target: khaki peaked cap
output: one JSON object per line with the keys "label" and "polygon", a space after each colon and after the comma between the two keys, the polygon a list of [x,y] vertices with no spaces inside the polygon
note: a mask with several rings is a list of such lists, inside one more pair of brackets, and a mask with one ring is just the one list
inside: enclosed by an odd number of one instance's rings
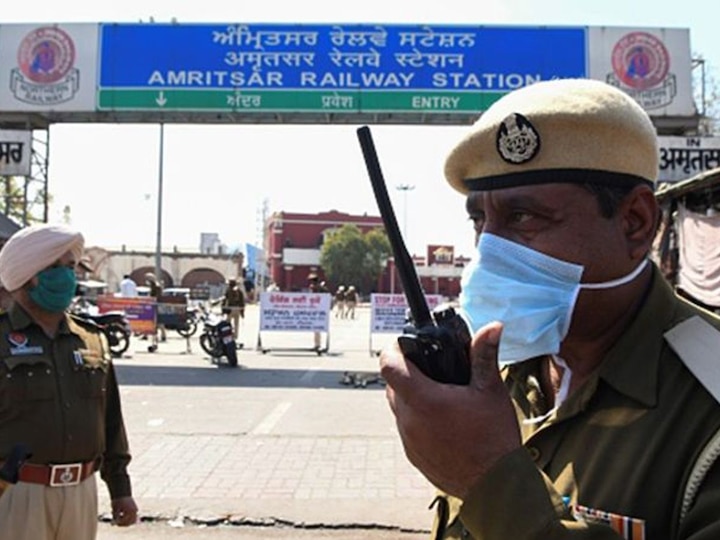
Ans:
{"label": "khaki peaked cap", "polygon": [[657,179],[659,155],[656,131],[647,113],[626,93],[604,82],[586,79],[563,79],[536,83],[505,95],[482,114],[469,133],[450,153],[445,164],[445,176],[452,187],[463,194],[522,185],[556,182],[596,182],[616,185],[633,184],[643,181],[654,183]]}

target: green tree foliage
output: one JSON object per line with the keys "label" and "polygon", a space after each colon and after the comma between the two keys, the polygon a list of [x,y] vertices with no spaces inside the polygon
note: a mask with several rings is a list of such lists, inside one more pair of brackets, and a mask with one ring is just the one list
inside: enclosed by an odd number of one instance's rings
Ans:
{"label": "green tree foliage", "polygon": [[0,179],[0,192],[2,208],[2,212],[8,217],[20,223],[22,222],[24,213],[24,207],[23,203],[24,199],[22,186],[18,183],[14,177],[8,176],[2,176]]}
{"label": "green tree foliage", "polygon": [[320,262],[328,281],[336,285],[342,284],[346,286],[354,285],[359,292],[366,294],[372,291],[383,270],[386,259],[391,255],[391,248],[387,237],[384,231],[380,229],[375,229],[365,234],[356,226],[351,224],[346,224],[326,236],[322,247]]}
{"label": "green tree foliage", "polygon": [[37,182],[32,182],[26,185],[23,177],[9,176],[0,176],[0,211],[17,223],[22,225],[26,225],[43,221],[44,213],[44,200],[45,194],[44,189],[37,189]]}

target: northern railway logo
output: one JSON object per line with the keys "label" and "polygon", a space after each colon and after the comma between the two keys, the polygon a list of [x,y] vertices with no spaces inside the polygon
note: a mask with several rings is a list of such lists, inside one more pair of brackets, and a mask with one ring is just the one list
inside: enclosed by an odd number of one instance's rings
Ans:
{"label": "northern railway logo", "polygon": [[606,78],[607,82],[622,89],[633,97],[644,109],[653,109],[667,106],[672,102],[677,92],[676,76],[670,72],[670,54],[662,41],[650,33],[644,32],[631,32],[622,37],[614,46],[611,57],[611,61],[613,72],[608,74]]}
{"label": "northern railway logo", "polygon": [[79,70],[75,67],[76,55],[75,45],[70,35],[56,26],[38,27],[24,37],[18,48],[17,55],[17,67],[11,71],[10,86],[12,93],[18,100],[35,105],[50,106],[66,102],[72,99],[79,90]]}

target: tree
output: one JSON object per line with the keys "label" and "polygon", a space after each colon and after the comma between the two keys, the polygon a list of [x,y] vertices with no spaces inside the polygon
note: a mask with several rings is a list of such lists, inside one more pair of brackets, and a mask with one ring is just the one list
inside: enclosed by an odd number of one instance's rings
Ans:
{"label": "tree", "polygon": [[23,205],[24,200],[22,187],[17,184],[15,177],[9,176],[0,177],[0,187],[2,199],[2,210],[5,215],[21,223],[24,214]]}
{"label": "tree", "polygon": [[363,235],[362,231],[356,225],[346,224],[327,235],[321,250],[320,262],[327,279],[336,284],[354,285],[360,293],[369,293],[374,287],[383,270],[385,262],[391,253],[390,244],[384,231],[380,229],[375,229]]}
{"label": "tree", "polygon": [[0,176],[0,210],[8,217],[12,219],[19,224],[26,225],[43,221],[44,208],[45,204],[45,190],[37,187],[37,182],[33,182],[22,177],[12,176]]}

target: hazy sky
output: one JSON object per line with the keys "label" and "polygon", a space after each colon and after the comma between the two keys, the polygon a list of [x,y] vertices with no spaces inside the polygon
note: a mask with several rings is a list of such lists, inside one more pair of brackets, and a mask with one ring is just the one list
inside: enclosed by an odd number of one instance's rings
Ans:
{"label": "hazy sky", "polygon": [[[165,127],[165,148],[162,235],[164,247],[198,247],[200,232],[217,232],[225,244],[257,243],[263,201],[267,201],[269,211],[316,212],[334,209],[344,212],[378,214],[355,132],[356,126],[216,126],[170,125]],[[464,0],[365,0],[353,3],[334,0],[182,1],[125,0],[121,2],[54,1],[38,0],[31,2],[4,2],[1,23],[104,22],[170,21],[174,16],[180,23],[392,23],[562,25],[690,28],[692,53],[706,57],[712,75],[718,78],[720,63],[719,1],[678,2],[650,0],[513,0],[468,2]],[[57,221],[64,206],[71,205],[73,225],[85,232],[88,244],[108,247],[127,246],[154,248],[156,239],[159,129],[157,125],[92,124],[51,126],[50,191],[54,196],[50,217]],[[472,251],[473,231],[464,213],[464,199],[446,185],[441,172],[447,152],[468,127],[372,126],[375,142],[400,225],[404,224],[407,200],[407,244],[411,251],[423,255],[426,244],[452,244],[464,255]],[[409,183],[416,188],[404,194],[393,187]]]}

